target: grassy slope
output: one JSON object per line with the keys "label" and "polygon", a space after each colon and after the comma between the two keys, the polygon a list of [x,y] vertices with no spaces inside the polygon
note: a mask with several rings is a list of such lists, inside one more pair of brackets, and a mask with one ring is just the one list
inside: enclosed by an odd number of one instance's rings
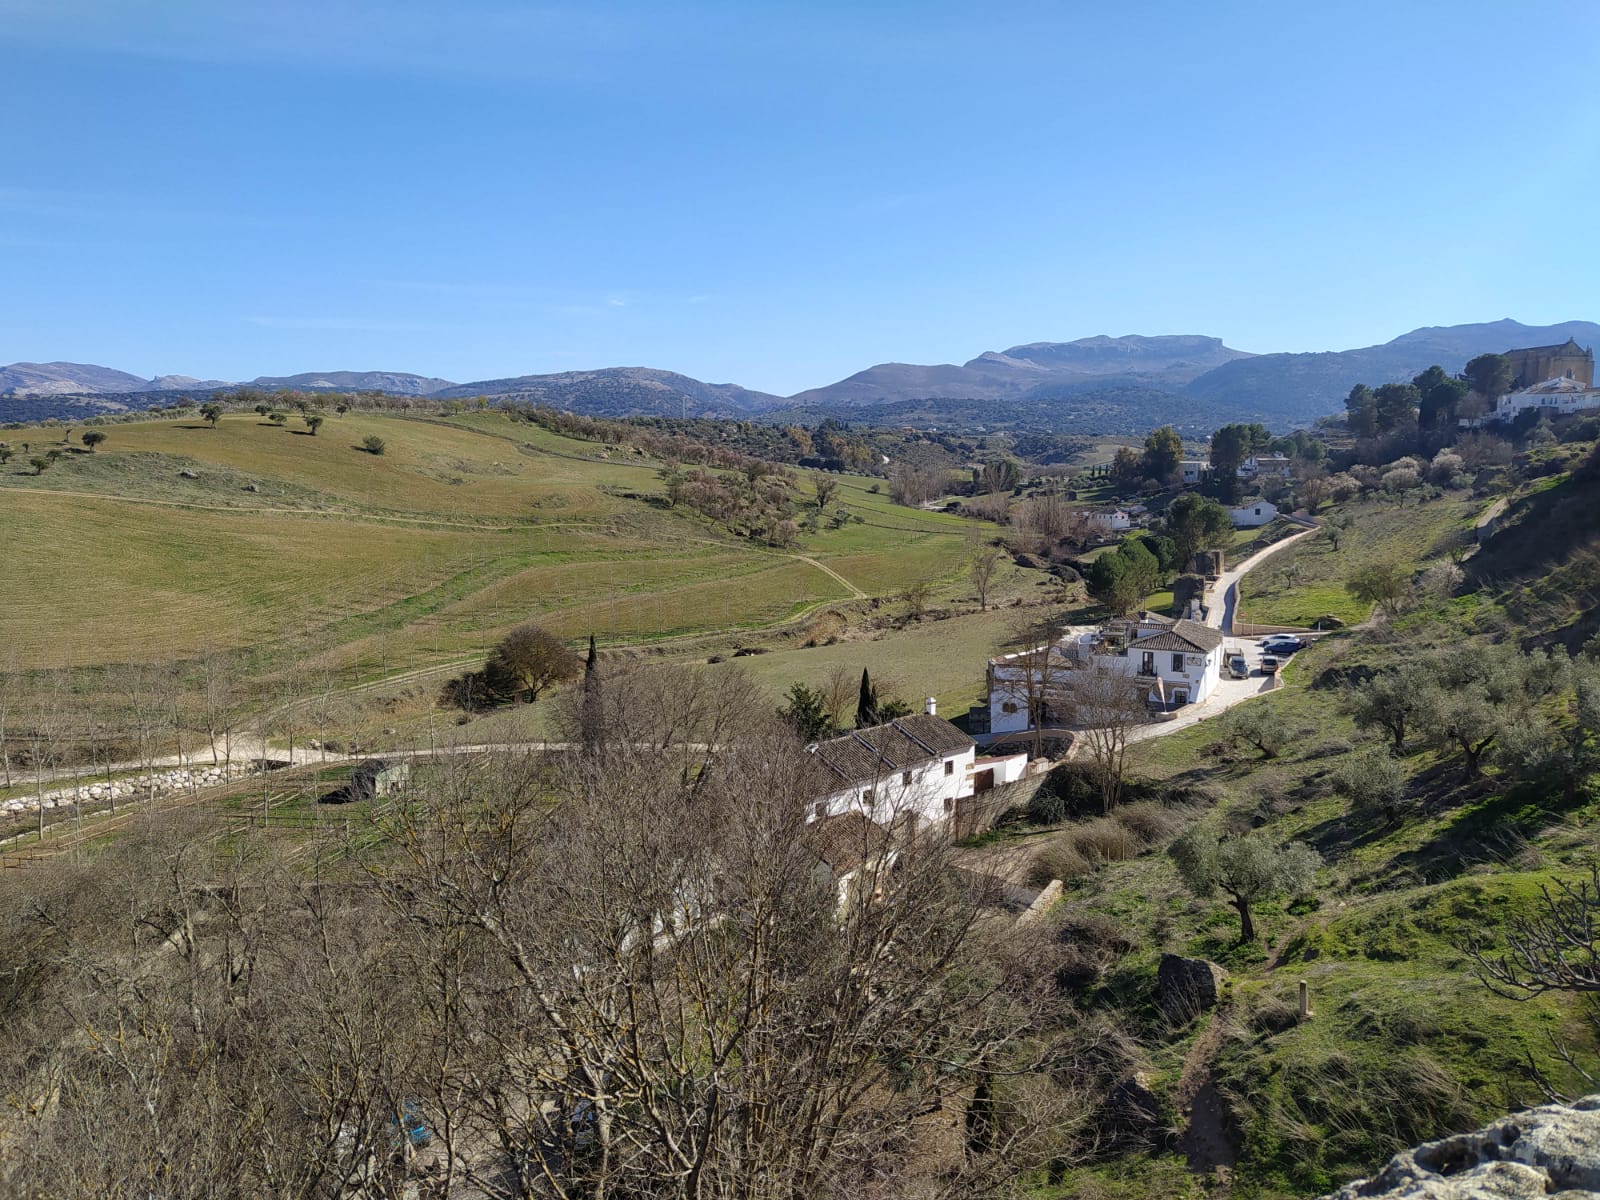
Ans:
{"label": "grassy slope", "polygon": [[[1540,1098],[1526,1071],[1530,1061],[1570,1092],[1586,1086],[1553,1052],[1558,1042],[1592,1063],[1600,1049],[1590,1015],[1569,998],[1550,995],[1524,1003],[1496,997],[1478,982],[1467,948],[1496,946],[1508,913],[1532,911],[1542,885],[1582,877],[1600,855],[1600,803],[1590,796],[1575,804],[1497,775],[1466,782],[1455,759],[1424,746],[1410,746],[1405,764],[1422,807],[1400,824],[1354,809],[1327,785],[1326,774],[1351,747],[1367,743],[1342,709],[1342,688],[1324,671],[1380,666],[1401,649],[1458,642],[1476,629],[1499,636],[1534,634],[1517,608],[1546,578],[1544,557],[1571,563],[1570,552],[1528,552],[1525,530],[1486,558],[1482,574],[1498,585],[1462,598],[1425,601],[1383,634],[1341,634],[1292,659],[1285,689],[1256,702],[1280,713],[1294,734],[1279,758],[1229,745],[1217,723],[1204,723],[1135,747],[1135,771],[1218,797],[1206,820],[1230,831],[1262,826],[1275,838],[1304,840],[1319,850],[1327,863],[1310,898],[1260,908],[1261,946],[1235,948],[1236,919],[1224,903],[1191,898],[1162,854],[1111,865],[1068,888],[1067,903],[1114,916],[1140,948],[1120,961],[1087,1000],[1141,1040],[1157,1093],[1171,1098],[1200,1032],[1216,1022],[1215,1074],[1235,1120],[1242,1150],[1233,1177],[1235,1194],[1272,1197],[1313,1195],[1376,1168],[1393,1151]],[[1463,498],[1446,498],[1421,509],[1357,508],[1357,527],[1338,559],[1316,538],[1301,581],[1340,577],[1351,559],[1416,555],[1416,565],[1478,507]],[[1214,958],[1234,974],[1223,1009],[1188,1026],[1167,1025],[1154,1007],[1154,970],[1166,950]],[[1127,1156],[1072,1173],[1063,1187],[1038,1189],[1041,1196],[1204,1194],[1203,1180],[1186,1175],[1181,1154]],[[1295,992],[1301,978],[1309,982],[1316,1016],[1304,1023],[1294,1020]],[[1538,610],[1556,622],[1572,615],[1552,594]],[[1530,575],[1527,581],[1505,577],[1516,554]],[[1540,515],[1535,496],[1513,512]]]}
{"label": "grassy slope", "polygon": [[[0,598],[28,616],[25,634],[13,643],[22,666],[168,659],[233,645],[254,647],[254,669],[272,674],[291,661],[351,682],[437,665],[446,671],[477,656],[510,624],[533,617],[576,640],[592,630],[609,649],[655,645],[695,661],[785,622],[804,630],[810,612],[851,630],[841,645],[802,647],[802,637],[765,638],[775,652],[712,669],[747,669],[776,701],[796,677],[817,683],[837,666],[862,668],[917,700],[929,690],[952,712],[981,694],[983,661],[1011,636],[1015,613],[978,613],[965,568],[968,539],[983,528],[966,519],[892,505],[880,480],[839,474],[837,498],[855,517],[840,529],[821,529],[784,552],[733,539],[701,520],[640,501],[663,492],[656,463],[630,449],[569,439],[491,411],[444,418],[331,413],[317,437],[246,414],[229,415],[214,429],[195,419],[118,424],[93,456],[76,445],[41,478],[16,462],[0,470],[0,529],[13,533],[14,560],[61,564],[50,578],[15,571],[0,588]],[[382,717],[351,718],[369,745],[377,726],[393,726],[397,742],[426,735],[427,703],[443,674],[383,688]],[[458,733],[475,738],[539,736],[548,730],[548,704],[476,718]],[[994,584],[994,599],[1036,603],[1057,585],[1005,562]],[[931,583],[934,608],[958,617],[893,628],[907,586]],[[13,445],[59,445],[59,428],[7,431]],[[374,457],[357,449],[369,433],[385,438],[387,453]]]}
{"label": "grassy slope", "polygon": [[1394,560],[1408,567],[1440,555],[1446,540],[1467,530],[1487,502],[1457,491],[1425,503],[1396,507],[1392,502],[1364,501],[1346,507],[1358,523],[1336,552],[1325,535],[1309,538],[1270,559],[1241,583],[1241,620],[1265,624],[1310,625],[1319,617],[1328,613],[1349,624],[1364,620],[1371,608],[1350,596],[1344,589],[1344,581],[1354,570],[1379,560]]}

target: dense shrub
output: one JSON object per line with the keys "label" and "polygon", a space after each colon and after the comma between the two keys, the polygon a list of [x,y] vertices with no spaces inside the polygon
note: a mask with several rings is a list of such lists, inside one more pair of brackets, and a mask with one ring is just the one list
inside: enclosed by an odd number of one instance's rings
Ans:
{"label": "dense shrub", "polygon": [[1084,859],[1094,864],[1126,861],[1136,856],[1142,847],[1139,839],[1129,828],[1112,818],[1102,817],[1072,829],[1070,836],[1072,846]]}
{"label": "dense shrub", "polygon": [[1028,871],[1028,880],[1036,886],[1041,886],[1057,879],[1067,882],[1090,874],[1095,866],[1079,852],[1070,836],[1065,834],[1052,840],[1035,852]]}

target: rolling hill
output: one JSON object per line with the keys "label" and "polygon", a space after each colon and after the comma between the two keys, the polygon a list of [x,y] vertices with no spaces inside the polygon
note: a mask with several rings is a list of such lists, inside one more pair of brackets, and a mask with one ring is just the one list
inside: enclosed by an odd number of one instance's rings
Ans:
{"label": "rolling hill", "polygon": [[640,367],[624,367],[480,381],[447,387],[433,394],[442,399],[484,396],[544,404],[599,416],[656,415],[665,416],[746,416],[782,403],[779,397],[729,384],[707,383],[669,371]]}

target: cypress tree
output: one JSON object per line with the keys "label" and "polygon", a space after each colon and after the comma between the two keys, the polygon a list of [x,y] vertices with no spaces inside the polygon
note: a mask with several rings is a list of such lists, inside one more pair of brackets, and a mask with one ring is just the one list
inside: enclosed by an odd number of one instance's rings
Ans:
{"label": "cypress tree", "polygon": [[877,695],[869,677],[868,669],[864,668],[862,674],[856,719],[856,728],[865,728],[879,724],[879,708]]}

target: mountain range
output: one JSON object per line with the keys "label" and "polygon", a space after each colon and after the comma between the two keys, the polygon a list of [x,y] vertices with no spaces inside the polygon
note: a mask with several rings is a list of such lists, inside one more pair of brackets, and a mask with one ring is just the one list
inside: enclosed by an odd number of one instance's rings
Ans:
{"label": "mountain range", "polygon": [[831,415],[867,422],[1022,426],[1075,431],[1136,432],[1164,422],[1199,431],[1226,420],[1261,421],[1276,428],[1305,424],[1338,409],[1353,384],[1406,380],[1435,363],[1454,373],[1476,354],[1575,340],[1588,346],[1600,340],[1600,325],[1582,320],[1533,327],[1509,319],[1487,323],[1416,329],[1380,345],[1330,352],[1250,354],[1207,335],[1095,336],[1064,342],[1035,342],[983,353],[961,364],[880,363],[836,382],[785,398],[731,384],[713,384],[654,368],[623,367],[463,382],[396,372],[333,371],[262,377],[240,384],[171,374],[147,380],[112,368],[72,363],[17,363],[0,368],[0,420],[34,420],[53,415],[81,419],[98,411],[156,407],[185,395],[236,388],[382,392],[430,399],[488,398],[537,402],[600,416],[730,417],[779,419]]}

